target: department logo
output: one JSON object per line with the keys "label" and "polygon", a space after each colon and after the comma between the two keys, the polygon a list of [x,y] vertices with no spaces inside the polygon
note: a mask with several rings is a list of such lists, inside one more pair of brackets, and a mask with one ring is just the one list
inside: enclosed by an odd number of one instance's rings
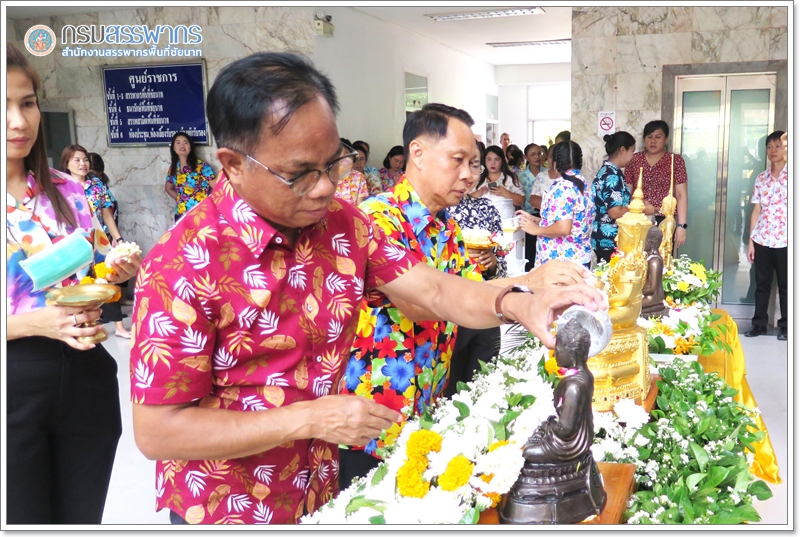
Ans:
{"label": "department logo", "polygon": [[55,49],[56,43],[56,36],[52,29],[45,25],[35,25],[28,30],[25,36],[24,43],[27,50],[34,56],[46,56]]}

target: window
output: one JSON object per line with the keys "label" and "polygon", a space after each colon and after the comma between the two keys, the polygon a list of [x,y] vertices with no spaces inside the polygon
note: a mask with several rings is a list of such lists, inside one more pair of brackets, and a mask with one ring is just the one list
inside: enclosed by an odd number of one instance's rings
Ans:
{"label": "window", "polygon": [[559,83],[539,84],[528,86],[528,143],[546,144],[550,146],[558,133],[564,130],[570,130],[571,106],[571,85],[568,81]]}

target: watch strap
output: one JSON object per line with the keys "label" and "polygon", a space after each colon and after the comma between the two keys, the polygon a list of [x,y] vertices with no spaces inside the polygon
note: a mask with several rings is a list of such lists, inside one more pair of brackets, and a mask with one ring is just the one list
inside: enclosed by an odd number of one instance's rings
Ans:
{"label": "watch strap", "polygon": [[502,310],[502,303],[503,299],[508,293],[515,292],[520,292],[532,294],[534,293],[526,286],[517,284],[515,285],[511,285],[501,290],[495,300],[495,310],[497,318],[504,324],[513,324],[516,322],[505,317]]}

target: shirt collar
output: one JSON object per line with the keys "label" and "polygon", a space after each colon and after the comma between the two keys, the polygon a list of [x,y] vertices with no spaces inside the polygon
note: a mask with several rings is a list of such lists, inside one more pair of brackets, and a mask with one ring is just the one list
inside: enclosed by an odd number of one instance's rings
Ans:
{"label": "shirt collar", "polygon": [[445,224],[450,218],[449,210],[445,208],[438,212],[435,216],[431,214],[429,210],[421,199],[404,174],[393,189],[393,193],[397,198],[403,213],[409,220],[416,236],[420,236],[432,225],[439,228]]}
{"label": "shirt collar", "polygon": [[211,196],[221,215],[232,230],[234,235],[239,237],[256,257],[260,257],[272,241],[279,246],[288,247],[289,240],[254,211],[235,191],[223,170],[220,174],[215,188]]}

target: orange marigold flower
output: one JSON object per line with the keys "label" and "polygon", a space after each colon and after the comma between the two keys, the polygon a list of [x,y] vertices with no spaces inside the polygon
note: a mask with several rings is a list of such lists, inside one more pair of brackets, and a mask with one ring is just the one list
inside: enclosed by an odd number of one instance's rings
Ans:
{"label": "orange marigold flower", "polygon": [[491,493],[486,493],[485,496],[491,500],[491,508],[495,508],[500,502],[502,498],[503,497],[499,494],[497,493],[493,493],[489,492]]}
{"label": "orange marigold flower", "polygon": [[430,451],[439,452],[442,444],[442,437],[438,433],[428,430],[422,429],[412,433],[409,438],[406,448],[406,454],[409,459],[420,458],[424,459]]}
{"label": "orange marigold flower", "polygon": [[547,360],[546,360],[544,365],[546,373],[550,374],[557,373],[560,368],[554,356],[552,356]]}
{"label": "orange marigold flower", "polygon": [[82,284],[93,284],[95,280],[90,276],[87,275],[81,279],[79,283]]}

